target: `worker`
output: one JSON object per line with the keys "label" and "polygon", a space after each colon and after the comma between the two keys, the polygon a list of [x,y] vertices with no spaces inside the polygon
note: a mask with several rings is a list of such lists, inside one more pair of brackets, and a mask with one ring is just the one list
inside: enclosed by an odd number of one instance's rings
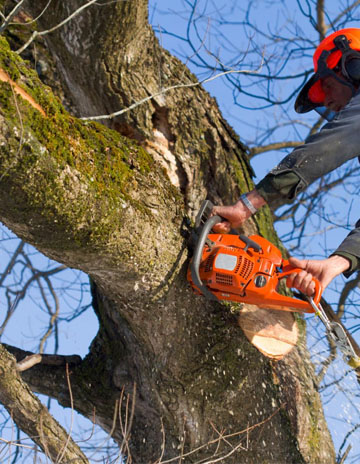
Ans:
{"label": "worker", "polygon": [[[360,156],[360,28],[346,28],[333,33],[324,39],[316,49],[313,59],[315,72],[299,93],[295,103],[295,110],[299,113],[305,113],[314,109],[329,120],[318,133],[309,137],[304,144],[296,148],[288,155],[248,193],[241,196],[235,204],[228,206],[216,206],[211,214],[218,214],[226,220],[213,227],[217,233],[226,233],[233,227],[238,227],[259,209],[266,204],[277,206],[293,201],[295,197],[317,179],[336,169],[347,161]],[[342,273],[347,277],[360,268],[360,219],[355,227],[335,251],[328,258],[320,260],[305,260],[292,257],[288,260],[294,266],[302,269],[301,273],[291,275],[287,282],[288,287],[293,287],[310,296],[314,293],[315,287],[313,277],[317,278],[324,289],[337,276]]]}

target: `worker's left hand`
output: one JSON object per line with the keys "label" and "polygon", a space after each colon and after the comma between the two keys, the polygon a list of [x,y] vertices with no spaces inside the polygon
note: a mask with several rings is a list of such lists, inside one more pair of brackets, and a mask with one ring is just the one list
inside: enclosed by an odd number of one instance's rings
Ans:
{"label": "worker's left hand", "polygon": [[[252,216],[251,212],[243,202],[240,198],[235,204],[227,206],[216,206],[213,208],[212,215],[218,215],[224,218],[224,221],[215,225],[213,229],[215,233],[229,233],[232,228],[239,228],[248,218]],[[258,193],[256,189],[254,189],[247,194],[248,199],[257,210],[267,203],[262,196]]]}
{"label": "worker's left hand", "polygon": [[288,277],[286,282],[288,287],[297,289],[306,295],[310,296],[314,294],[315,290],[315,284],[312,277],[318,278],[323,290],[324,290],[335,277],[345,271],[350,267],[350,261],[343,257],[338,255],[334,255],[324,260],[302,260],[293,257],[289,258],[289,263],[293,266],[304,270],[299,273],[292,274]]}
{"label": "worker's left hand", "polygon": [[222,222],[217,224],[213,227],[214,233],[229,233],[232,228],[238,228],[251,216],[251,212],[246,208],[243,202],[240,200],[233,205],[225,206],[215,206],[213,209],[212,214],[221,216],[225,220]]}

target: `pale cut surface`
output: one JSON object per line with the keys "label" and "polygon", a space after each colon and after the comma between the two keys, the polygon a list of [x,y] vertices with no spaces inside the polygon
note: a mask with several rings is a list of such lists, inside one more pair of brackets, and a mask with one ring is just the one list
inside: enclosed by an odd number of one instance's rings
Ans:
{"label": "pale cut surface", "polygon": [[280,360],[291,351],[297,342],[298,336],[298,327],[292,312],[281,311],[261,308],[253,305],[246,305],[242,309],[238,320],[239,324],[249,341],[263,354],[271,359]]}

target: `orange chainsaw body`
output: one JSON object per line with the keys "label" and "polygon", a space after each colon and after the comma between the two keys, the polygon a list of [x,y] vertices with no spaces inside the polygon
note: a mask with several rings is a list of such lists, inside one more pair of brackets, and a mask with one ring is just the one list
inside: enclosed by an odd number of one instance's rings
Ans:
{"label": "orange chainsaw body", "polygon": [[[279,310],[311,313],[315,312],[309,302],[277,293],[280,280],[294,273],[302,271],[291,266],[287,260],[283,260],[280,250],[270,242],[261,236],[255,235],[248,237],[229,234],[214,234],[210,233],[203,249],[198,271],[202,283],[217,299],[256,305],[260,307]],[[316,289],[313,299],[316,305],[320,302],[322,288],[318,281],[314,278]],[[193,282],[190,263],[187,277],[195,292],[202,293]],[[257,246],[259,247],[249,246],[248,240]]]}

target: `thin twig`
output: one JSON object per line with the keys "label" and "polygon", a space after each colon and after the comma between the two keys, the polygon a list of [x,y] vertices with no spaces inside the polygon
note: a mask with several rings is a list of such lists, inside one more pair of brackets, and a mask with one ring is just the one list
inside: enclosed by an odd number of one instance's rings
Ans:
{"label": "thin twig", "polygon": [[262,66],[262,62],[258,69],[254,71],[250,70],[238,70],[240,71],[231,70],[225,71],[200,81],[187,84],[178,84],[168,87],[157,92],[134,103],[128,107],[113,113],[105,115],[96,116],[88,117],[84,117],[79,119],[86,121],[91,121],[107,119],[111,119],[132,110],[137,107],[151,100],[172,90],[183,88],[190,88],[198,86],[212,81],[216,79],[224,76],[230,74],[240,74],[255,73],[259,71]]}
{"label": "thin twig", "polygon": [[66,378],[69,392],[71,409],[71,418],[69,430],[66,442],[62,450],[60,451],[56,460],[57,461],[55,462],[60,464],[64,456],[70,441],[73,427],[74,415],[74,404],[72,391],[68,364],[66,364]]}
{"label": "thin twig", "polygon": [[353,445],[349,444],[344,454],[338,462],[338,464],[344,464],[345,461],[352,448],[352,446]]}
{"label": "thin twig", "polygon": [[6,445],[10,445],[26,449],[33,450],[33,446],[31,445],[24,445],[20,443],[17,443],[13,441],[4,439],[5,438],[0,437],[0,442],[2,442],[6,444]]}
{"label": "thin twig", "polygon": [[161,464],[162,460],[165,450],[165,445],[166,439],[165,430],[162,417],[161,419],[160,417],[161,425],[162,440],[161,447],[161,453],[159,459],[154,462],[153,464]]}
{"label": "thin twig", "polygon": [[69,16],[55,26],[47,30],[39,32],[35,30],[29,39],[21,48],[16,51],[17,54],[21,54],[35,39],[36,37],[45,35],[55,31],[67,23],[85,9],[98,1],[99,0],[90,0],[89,2],[83,5],[75,11]]}
{"label": "thin twig", "polygon": [[0,27],[0,34],[2,33],[9,24],[13,18],[17,13],[22,6],[25,0],[21,0],[13,9],[9,14],[4,20],[3,24]]}

